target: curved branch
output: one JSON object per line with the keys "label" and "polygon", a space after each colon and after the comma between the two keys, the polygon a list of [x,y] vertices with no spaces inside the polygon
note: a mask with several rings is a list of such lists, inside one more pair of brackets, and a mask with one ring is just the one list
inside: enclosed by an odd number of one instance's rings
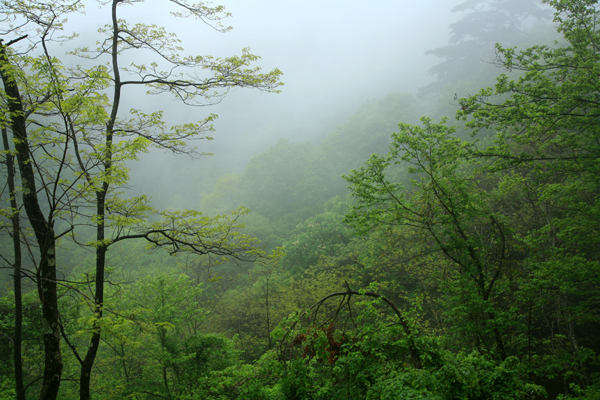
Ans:
{"label": "curved branch", "polygon": [[401,310],[392,302],[383,295],[373,292],[362,292],[351,290],[348,285],[348,290],[343,292],[335,292],[328,295],[323,298],[310,307],[310,310],[320,307],[322,303],[331,298],[338,296],[350,296],[355,295],[372,297],[381,299],[390,306],[397,316],[402,327],[406,335],[409,339],[409,348],[413,365],[418,369],[422,368],[419,352],[412,338],[412,331]]}

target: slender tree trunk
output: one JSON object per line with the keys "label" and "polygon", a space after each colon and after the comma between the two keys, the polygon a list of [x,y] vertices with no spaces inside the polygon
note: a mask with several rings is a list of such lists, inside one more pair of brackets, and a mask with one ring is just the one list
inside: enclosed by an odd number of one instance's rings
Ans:
{"label": "slender tree trunk", "polygon": [[32,160],[30,158],[30,152],[23,108],[20,93],[15,79],[10,72],[11,68],[6,51],[6,46],[0,44],[0,72],[8,101],[10,116],[10,122],[15,140],[15,147],[20,174],[23,197],[23,204],[29,221],[36,237],[40,253],[40,260],[37,269],[37,278],[38,292],[42,307],[42,318],[44,345],[44,366],[43,381],[40,396],[40,400],[55,400],[58,394],[63,366],[60,345],[60,338],[56,270],[56,241],[50,212],[47,220],[41,209],[38,199]]}
{"label": "slender tree trunk", "polygon": [[[109,245],[104,243],[105,239],[105,217],[106,199],[109,189],[109,183],[104,180],[101,190],[97,192],[96,204],[97,224],[96,240],[99,244],[96,250],[95,314],[96,321],[94,324],[92,336],[88,350],[82,364],[80,375],[80,400],[91,400],[90,385],[91,373],[101,338],[101,328],[99,321],[103,316],[104,294],[104,284],[106,257]],[[105,140],[106,148],[103,162],[103,166],[108,178],[112,165],[112,153],[113,131],[120,103],[121,85],[118,63],[118,28],[117,7],[121,0],[112,0],[112,23],[113,27],[112,54],[112,62],[115,88],[110,118],[107,123]]]}
{"label": "slender tree trunk", "polygon": [[[99,346],[101,337],[101,328],[100,321],[103,315],[104,293],[104,280],[106,259],[107,245],[99,245],[96,250],[96,269],[95,292],[95,307],[94,311],[95,317],[89,348],[81,365],[80,380],[80,400],[86,400],[91,399],[91,374]],[[103,184],[103,190],[97,193],[97,211],[98,219],[96,240],[101,244],[104,240],[104,223],[105,195],[109,185]]]}
{"label": "slender tree trunk", "polygon": [[14,178],[14,162],[10,149],[6,127],[2,126],[2,137],[4,148],[6,152],[7,176],[9,191],[10,203],[13,213],[11,217],[12,221],[13,243],[14,260],[13,269],[14,273],[13,278],[13,285],[15,304],[15,323],[13,343],[14,359],[15,386],[16,400],[25,400],[25,393],[23,383],[22,360],[21,348],[22,340],[22,304],[21,281],[21,268],[22,264],[21,260],[20,225],[20,217],[16,197]]}
{"label": "slender tree trunk", "polygon": [[[96,271],[95,294],[95,321],[93,327],[90,345],[81,365],[80,380],[80,400],[87,400],[91,398],[90,386],[91,380],[91,371],[96,357],[100,342],[101,336],[101,331],[100,320],[103,316],[104,286],[104,274],[107,246],[99,246],[96,252]],[[104,234],[103,225],[99,224],[97,227],[97,240],[104,240]],[[99,192],[98,196],[102,195]]]}

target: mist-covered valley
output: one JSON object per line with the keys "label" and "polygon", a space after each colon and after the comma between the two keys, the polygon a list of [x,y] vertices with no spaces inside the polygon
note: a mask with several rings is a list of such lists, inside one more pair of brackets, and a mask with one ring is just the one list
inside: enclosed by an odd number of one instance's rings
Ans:
{"label": "mist-covered valley", "polygon": [[596,399],[600,393],[597,334],[599,313],[598,96],[598,7],[595,1],[480,0],[430,1],[412,4],[389,1],[280,3],[230,0],[225,4],[117,0],[108,2],[2,2],[0,65],[2,80],[3,138],[1,207],[0,398],[83,399]]}

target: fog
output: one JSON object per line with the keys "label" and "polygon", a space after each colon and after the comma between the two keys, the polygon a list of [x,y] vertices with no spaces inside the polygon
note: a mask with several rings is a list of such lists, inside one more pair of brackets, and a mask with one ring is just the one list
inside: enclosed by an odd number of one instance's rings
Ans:
{"label": "fog", "polygon": [[[166,96],[150,97],[139,91],[125,97],[124,111],[134,107],[150,111],[163,110],[169,123],[184,123],[205,118],[210,112],[220,116],[215,123],[214,141],[202,141],[195,144],[199,151],[214,154],[197,159],[171,155],[156,149],[131,167],[132,187],[151,195],[156,194],[153,182],[157,176],[176,174],[183,169],[207,183],[202,190],[208,192],[215,176],[230,172],[241,172],[250,158],[270,147],[281,137],[296,142],[310,141],[317,142],[329,133],[367,99],[379,98],[391,92],[413,92],[434,79],[427,71],[440,60],[424,52],[448,43],[449,25],[461,17],[460,13],[450,11],[459,1],[430,0],[419,2],[377,1],[297,1],[289,2],[233,0],[222,3],[233,16],[223,20],[223,25],[234,27],[230,32],[220,33],[198,20],[175,18],[168,15],[169,3],[153,0],[120,8],[121,17],[131,23],[154,23],[176,33],[187,55],[211,55],[217,57],[238,56],[243,48],[250,47],[252,53],[261,56],[259,64],[265,72],[278,67],[283,73],[281,93],[275,94],[249,89],[232,90],[221,103],[210,107],[190,108]],[[66,28],[80,33],[75,45],[92,47],[91,39],[97,36],[96,30],[110,21],[110,7],[87,3],[85,16],[71,19]],[[165,188],[160,190],[179,191],[186,196],[198,196],[181,187]],[[184,206],[196,206],[194,198]],[[135,63],[142,62],[137,51]]]}
{"label": "fog", "polygon": [[[249,45],[255,53],[261,55],[265,67],[274,65],[284,72],[282,93],[275,96],[240,90],[235,93],[216,110],[221,115],[217,137],[236,137],[234,121],[256,133],[251,137],[241,135],[245,146],[259,150],[261,139],[272,140],[278,137],[286,137],[295,140],[314,140],[319,138],[356,105],[370,98],[397,91],[414,91],[430,79],[426,71],[436,60],[423,54],[426,50],[446,43],[448,21],[452,18],[448,7],[439,7],[442,3],[430,1],[418,4],[387,1],[373,3],[334,1],[323,5],[318,2],[307,2],[273,6],[266,2],[250,5],[251,2],[233,2],[229,8],[240,16],[234,19],[234,30],[226,35],[239,46]],[[271,126],[274,120],[280,120],[276,127]],[[438,11],[430,11],[434,6]]]}

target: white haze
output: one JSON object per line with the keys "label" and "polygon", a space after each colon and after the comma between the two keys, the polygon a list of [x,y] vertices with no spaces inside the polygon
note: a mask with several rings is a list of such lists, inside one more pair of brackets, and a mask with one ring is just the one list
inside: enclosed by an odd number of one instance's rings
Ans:
{"label": "white haze", "polygon": [[[233,90],[219,105],[205,108],[188,108],[168,97],[147,97],[139,90],[134,101],[126,95],[124,110],[134,107],[165,111],[169,122],[182,123],[204,118],[209,113],[218,113],[213,142],[197,142],[199,150],[215,154],[195,160],[177,158],[155,151],[133,167],[132,174],[133,184],[140,190],[151,191],[153,176],[177,173],[181,168],[197,171],[197,176],[219,167],[225,172],[241,172],[248,159],[273,145],[279,138],[288,138],[293,141],[317,141],[329,132],[364,101],[393,92],[412,92],[433,79],[426,71],[440,60],[424,55],[425,51],[447,44],[448,25],[459,18],[460,14],[449,12],[459,1],[424,0],[419,2],[384,0],[375,1],[307,0],[302,1],[228,0],[222,4],[234,17],[223,20],[224,25],[234,26],[231,32],[219,33],[197,20],[186,20],[170,17],[167,12],[172,9],[167,1],[151,0],[120,8],[121,17],[131,22],[154,23],[178,34],[187,53],[223,57],[239,54],[243,48],[250,47],[252,53],[262,57],[259,65],[266,71],[277,67],[284,73],[281,94],[270,94],[248,89]],[[81,33],[76,45],[94,46],[90,39],[97,36],[96,30],[110,21],[110,7],[87,3],[86,16],[72,19],[67,28]],[[163,188],[186,193],[185,188]]]}

